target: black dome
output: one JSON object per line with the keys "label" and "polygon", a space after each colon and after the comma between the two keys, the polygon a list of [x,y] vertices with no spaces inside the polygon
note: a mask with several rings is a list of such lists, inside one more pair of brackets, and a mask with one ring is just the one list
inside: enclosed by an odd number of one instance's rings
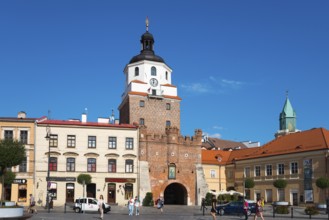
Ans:
{"label": "black dome", "polygon": [[165,61],[160,56],[156,55],[155,54],[153,50],[154,40],[153,35],[147,31],[141,36],[141,40],[140,41],[142,45],[142,49],[140,54],[135,56],[131,59],[129,63],[134,63],[139,61],[146,60],[152,61],[165,63]]}

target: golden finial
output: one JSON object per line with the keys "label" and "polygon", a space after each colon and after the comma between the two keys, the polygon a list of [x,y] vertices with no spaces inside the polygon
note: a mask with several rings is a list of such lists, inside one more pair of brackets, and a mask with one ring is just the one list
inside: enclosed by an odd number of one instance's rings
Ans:
{"label": "golden finial", "polygon": [[149,20],[147,15],[146,19],[145,23],[146,21],[146,31],[148,31],[149,24]]}

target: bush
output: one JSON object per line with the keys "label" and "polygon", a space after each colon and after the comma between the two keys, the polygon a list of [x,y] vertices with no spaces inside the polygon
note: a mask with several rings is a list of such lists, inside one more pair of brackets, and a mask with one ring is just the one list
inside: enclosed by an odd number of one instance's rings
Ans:
{"label": "bush", "polygon": [[278,214],[289,214],[289,211],[288,206],[278,206],[275,208],[275,212]]}
{"label": "bush", "polygon": [[206,206],[210,206],[211,204],[213,194],[209,193],[206,194],[205,202]]}
{"label": "bush", "polygon": [[287,181],[283,179],[278,179],[273,182],[274,187],[278,188],[279,189],[284,189],[287,185]]}
{"label": "bush", "polygon": [[305,213],[308,215],[315,215],[319,214],[319,212],[315,206],[309,206],[305,208]]}
{"label": "bush", "polygon": [[145,198],[143,200],[142,205],[145,206],[154,206],[153,195],[151,192],[147,192]]}

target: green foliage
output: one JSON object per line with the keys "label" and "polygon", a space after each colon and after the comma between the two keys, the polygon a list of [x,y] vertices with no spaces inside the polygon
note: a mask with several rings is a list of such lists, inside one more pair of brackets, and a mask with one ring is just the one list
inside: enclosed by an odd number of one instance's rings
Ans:
{"label": "green foliage", "polygon": [[289,211],[288,206],[278,206],[275,208],[275,212],[278,214],[289,214]]}
{"label": "green foliage", "polygon": [[238,201],[239,199],[239,195],[237,194],[232,195],[228,194],[222,194],[224,195],[219,195],[217,199],[221,202],[225,202]]}
{"label": "green foliage", "polygon": [[205,202],[206,206],[210,206],[211,204],[213,194],[212,194],[208,192],[206,195]]}
{"label": "green foliage", "polygon": [[11,171],[6,171],[6,172],[4,176],[4,181],[5,185],[8,185],[12,184],[13,180],[16,178],[16,174]]}
{"label": "green foliage", "polygon": [[80,184],[83,184],[84,181],[86,185],[91,183],[91,181],[92,177],[88,174],[79,174],[77,178],[77,182]]}
{"label": "green foliage", "polygon": [[5,140],[0,140],[0,165],[3,175],[6,168],[8,168],[19,165],[24,160],[26,156],[26,152],[25,147],[23,143],[16,140],[7,139]]}
{"label": "green foliage", "polygon": [[329,187],[329,179],[326,177],[321,177],[317,179],[316,182],[316,186],[320,188],[321,189],[325,189]]}
{"label": "green foliage", "polygon": [[246,179],[245,180],[245,188],[249,189],[254,187],[255,185],[255,183],[253,179],[249,178],[248,178]]}
{"label": "green foliage", "polygon": [[305,213],[308,215],[315,215],[319,214],[319,212],[315,206],[309,206],[305,208]]}
{"label": "green foliage", "polygon": [[154,204],[153,198],[153,194],[151,192],[147,192],[145,198],[143,200],[142,205],[145,206],[153,206]]}
{"label": "green foliage", "polygon": [[278,179],[273,182],[274,187],[278,188],[279,189],[284,189],[287,185],[287,181],[283,179]]}

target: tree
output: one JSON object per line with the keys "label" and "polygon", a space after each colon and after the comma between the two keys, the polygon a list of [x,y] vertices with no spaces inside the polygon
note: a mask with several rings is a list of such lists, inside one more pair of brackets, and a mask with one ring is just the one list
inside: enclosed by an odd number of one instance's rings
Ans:
{"label": "tree", "polygon": [[249,178],[245,179],[245,188],[248,188],[249,189],[254,187],[255,185],[255,183],[253,179]]}
{"label": "tree", "polygon": [[92,177],[88,174],[79,174],[77,178],[77,182],[82,185],[83,185],[83,198],[85,194],[85,187],[86,183],[87,185],[91,183],[91,181]]}
{"label": "tree", "polygon": [[16,177],[16,174],[9,170],[7,171],[6,172],[4,176],[4,184],[7,185],[11,185]]}
{"label": "tree", "polygon": [[10,167],[16,166],[22,163],[23,160],[25,159],[26,155],[25,147],[23,143],[16,140],[8,139],[4,140],[0,140],[0,174],[1,172],[2,193],[1,200],[3,201],[5,197],[5,192],[4,188],[5,180],[5,175],[7,171],[7,168],[12,168]]}
{"label": "tree", "polygon": [[287,185],[287,181],[283,179],[278,179],[273,182],[273,186],[279,189],[284,189]]}
{"label": "tree", "polygon": [[[321,190],[325,190],[325,189],[329,188],[329,179],[326,177],[319,177],[316,181],[316,186],[320,188]],[[324,197],[327,195],[323,194]]]}

